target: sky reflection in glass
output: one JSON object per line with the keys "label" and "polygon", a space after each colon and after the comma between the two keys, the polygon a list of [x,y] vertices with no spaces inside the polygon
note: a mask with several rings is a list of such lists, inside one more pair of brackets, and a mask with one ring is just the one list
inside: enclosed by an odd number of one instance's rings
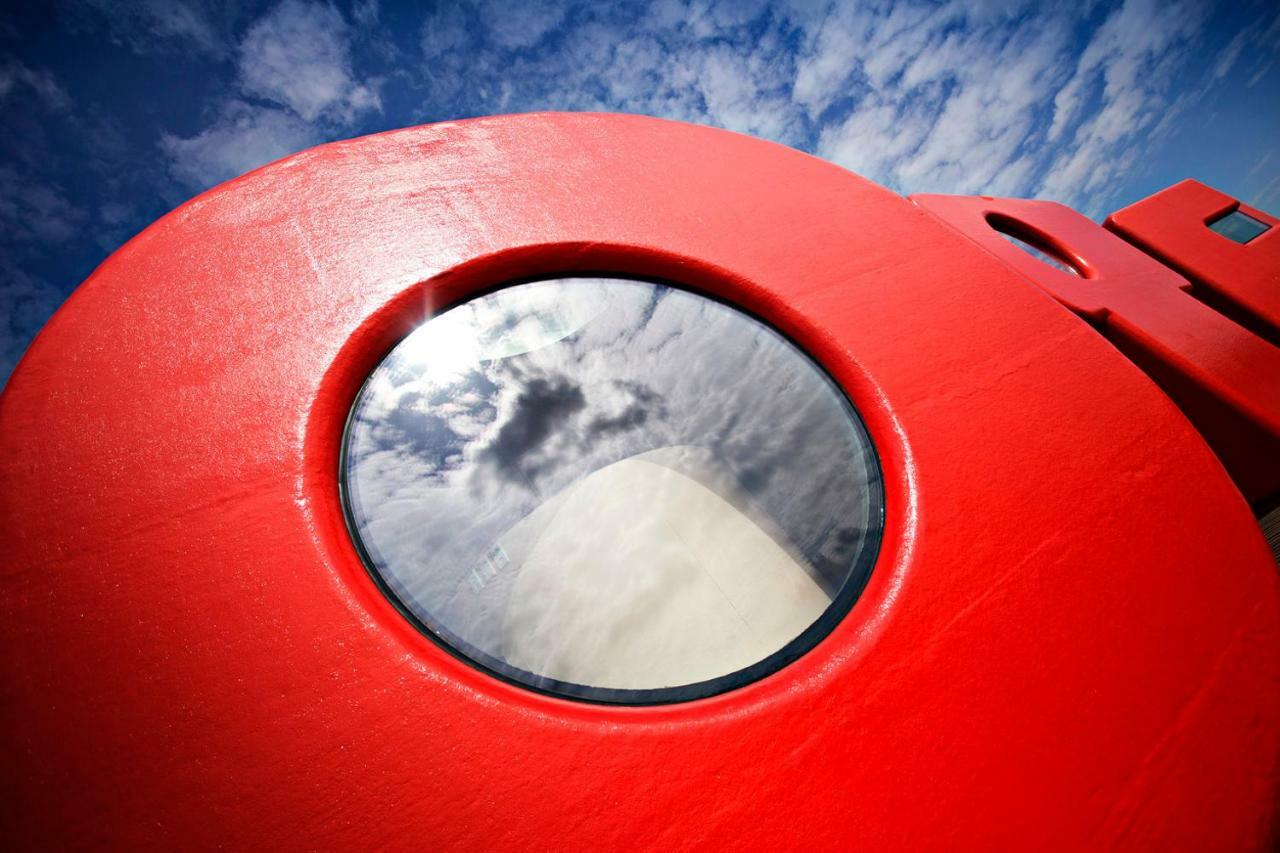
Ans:
{"label": "sky reflection in glass", "polygon": [[371,376],[353,408],[342,470],[350,525],[373,574],[405,614],[453,650],[511,680],[555,693],[605,701],[669,701],[713,693],[761,676],[807,649],[846,611],[863,586],[879,542],[882,519],[881,475],[864,429],[838,387],[789,341],[754,319],[719,302],[664,285],[619,279],[568,278],[512,286],[464,303],[430,320],[400,343]]}

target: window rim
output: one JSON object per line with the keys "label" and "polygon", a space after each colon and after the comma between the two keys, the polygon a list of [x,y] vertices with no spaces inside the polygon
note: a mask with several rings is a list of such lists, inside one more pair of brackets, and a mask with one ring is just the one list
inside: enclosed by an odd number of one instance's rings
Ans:
{"label": "window rim", "polygon": [[[884,546],[886,511],[883,465],[867,424],[847,391],[822,362],[782,329],[734,300],[658,276],[612,271],[576,271],[508,278],[491,286],[473,289],[433,310],[397,337],[374,362],[348,405],[341,434],[338,458],[338,495],[346,531],[363,569],[386,601],[420,634],[455,659],[486,676],[534,694],[598,706],[645,707],[673,705],[708,698],[743,688],[777,673],[818,646],[846,618],[867,587]],[[766,328],[790,346],[833,391],[841,407],[862,439],[859,455],[867,473],[869,512],[866,544],[830,603],[808,627],[778,650],[748,666],[702,681],[662,688],[607,688],[557,680],[516,667],[476,647],[442,624],[434,628],[409,607],[382,574],[360,535],[353,510],[348,475],[348,451],[356,414],[377,372],[407,338],[433,319],[460,306],[519,285],[578,279],[609,279],[671,288],[718,304]]]}

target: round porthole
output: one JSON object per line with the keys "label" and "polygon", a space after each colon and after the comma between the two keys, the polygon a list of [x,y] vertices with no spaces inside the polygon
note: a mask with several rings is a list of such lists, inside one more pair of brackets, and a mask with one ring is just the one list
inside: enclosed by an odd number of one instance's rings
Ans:
{"label": "round porthole", "polygon": [[503,678],[543,692],[602,702],[647,703],[681,701],[721,692],[767,675],[814,646],[850,608],[867,581],[882,534],[883,496],[879,465],[866,430],[840,388],[790,341],[754,318],[720,302],[663,284],[615,278],[565,278],[514,285],[473,299],[433,317],[400,342],[372,373],[353,406],[344,441],[341,476],[348,525],[371,575],[406,618],[454,653]]}

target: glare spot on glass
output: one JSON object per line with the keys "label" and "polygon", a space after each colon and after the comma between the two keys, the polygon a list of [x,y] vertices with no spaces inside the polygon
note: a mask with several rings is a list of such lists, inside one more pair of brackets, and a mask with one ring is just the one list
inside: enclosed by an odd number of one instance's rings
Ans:
{"label": "glare spot on glass", "polygon": [[878,546],[883,515],[879,469],[864,428],[838,387],[789,341],[756,320],[723,304],[667,285],[619,279],[569,278],[511,286],[463,303],[429,320],[402,341],[374,372],[354,405],[345,443],[342,477],[349,524],[370,571],[405,615],[451,650],[507,679],[553,693],[602,701],[673,701],[718,692],[769,673],[814,644],[850,606],[864,584]]}

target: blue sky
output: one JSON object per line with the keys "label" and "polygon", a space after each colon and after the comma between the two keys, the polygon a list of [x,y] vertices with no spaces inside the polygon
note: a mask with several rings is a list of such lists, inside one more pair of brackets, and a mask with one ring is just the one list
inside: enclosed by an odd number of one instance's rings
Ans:
{"label": "blue sky", "polygon": [[703,2],[619,3],[450,3],[198,2],[194,0],[83,0],[0,11],[0,382],[56,307],[114,249],[159,216],[202,190],[256,166],[310,145],[397,127],[469,116],[546,109],[629,111],[704,123],[770,138],[832,160],[896,190],[1013,195],[1061,200],[1097,217],[1184,177],[1196,177],[1262,208],[1280,212],[1280,8],[1265,0],[1040,4],[984,0],[944,3]]}

